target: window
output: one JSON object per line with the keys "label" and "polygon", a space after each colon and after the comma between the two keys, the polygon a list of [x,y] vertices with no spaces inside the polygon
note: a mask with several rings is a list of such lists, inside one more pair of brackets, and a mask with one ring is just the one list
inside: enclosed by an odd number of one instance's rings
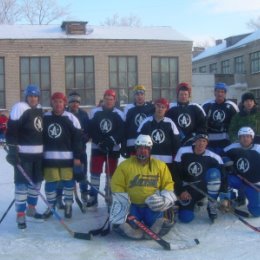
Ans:
{"label": "window", "polygon": [[50,74],[50,58],[48,57],[21,57],[20,60],[20,79],[21,97],[23,96],[23,92],[27,85],[32,84],[39,86],[39,87],[41,91],[41,104],[45,106],[49,106],[50,104],[50,93],[51,89]]}
{"label": "window", "polygon": [[133,100],[133,96],[132,91],[133,87],[137,84],[138,81],[137,76],[137,57],[131,57],[133,56],[125,57],[116,57],[113,56],[109,57],[109,86],[116,91],[118,98],[119,103],[120,105],[132,102]]}
{"label": "window", "polygon": [[206,73],[206,66],[203,66],[199,67],[199,72],[202,73]]}
{"label": "window", "polygon": [[212,63],[214,64],[210,64],[209,67],[209,72],[213,74],[216,74],[217,72],[217,63]]}
{"label": "window", "polygon": [[250,55],[251,70],[251,73],[256,73],[260,72],[260,51],[252,53]]}
{"label": "window", "polygon": [[4,58],[0,58],[0,108],[5,108],[6,104],[5,103],[5,77],[4,62]]}
{"label": "window", "polygon": [[245,72],[245,67],[244,60],[243,56],[237,56],[239,57],[235,57],[234,60],[234,72],[237,74],[244,74]]}
{"label": "window", "polygon": [[65,82],[66,94],[68,95],[70,92],[75,91],[81,96],[81,105],[95,105],[95,87],[94,64],[94,56],[84,56],[78,57],[72,56],[65,58]]}
{"label": "window", "polygon": [[229,60],[224,60],[226,61],[222,61],[221,64],[221,70],[222,74],[231,74],[230,64]]}
{"label": "window", "polygon": [[167,98],[168,100],[172,100],[176,97],[175,92],[177,86],[178,80],[178,58],[174,57],[152,57],[152,96],[153,100],[154,100],[161,97]]}

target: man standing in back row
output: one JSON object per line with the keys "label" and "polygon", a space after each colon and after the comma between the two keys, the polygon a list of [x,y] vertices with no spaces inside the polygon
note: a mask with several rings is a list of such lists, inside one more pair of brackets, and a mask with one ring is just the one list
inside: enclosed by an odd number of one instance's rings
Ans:
{"label": "man standing in back row", "polygon": [[228,133],[230,123],[232,118],[239,110],[236,104],[231,101],[226,99],[227,87],[225,83],[220,82],[215,84],[214,90],[215,100],[209,101],[203,104],[203,108],[206,114],[207,120],[207,130],[209,137],[209,143],[208,148],[221,156],[223,153],[223,148],[230,144],[230,141]]}

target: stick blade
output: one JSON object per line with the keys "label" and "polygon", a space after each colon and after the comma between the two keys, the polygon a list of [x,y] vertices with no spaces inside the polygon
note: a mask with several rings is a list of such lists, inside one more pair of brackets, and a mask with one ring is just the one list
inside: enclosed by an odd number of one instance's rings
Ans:
{"label": "stick blade", "polygon": [[86,233],[74,232],[74,233],[73,237],[78,239],[87,240],[91,240],[92,236],[90,233]]}

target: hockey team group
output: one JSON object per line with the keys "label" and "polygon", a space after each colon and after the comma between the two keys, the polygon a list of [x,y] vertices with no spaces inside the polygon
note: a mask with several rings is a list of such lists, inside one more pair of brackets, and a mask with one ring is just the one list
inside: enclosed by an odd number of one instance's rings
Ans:
{"label": "hockey team group", "polygon": [[[166,98],[160,98],[150,103],[145,100],[145,87],[139,84],[133,88],[134,103],[125,106],[122,110],[116,106],[117,102],[116,92],[108,88],[104,93],[102,102],[88,113],[80,108],[81,98],[77,92],[72,92],[67,96],[61,92],[56,92],[51,95],[51,111],[43,111],[40,105],[40,89],[34,85],[28,85],[24,92],[24,100],[15,104],[10,111],[6,129],[1,122],[3,146],[7,152],[6,159],[14,167],[15,201],[17,227],[24,230],[27,226],[26,218],[43,219],[47,221],[57,209],[64,210],[64,219],[73,218],[73,207],[75,187],[79,186],[83,211],[94,210],[98,207],[99,193],[103,196],[109,208],[109,223],[114,231],[123,236],[134,239],[147,239],[145,232],[136,225],[136,219],[160,236],[167,234],[176,221],[184,223],[192,222],[196,214],[196,208],[205,205],[211,223],[217,218],[218,210],[229,213],[243,205],[250,217],[260,216],[260,141],[260,115],[254,95],[250,92],[243,93],[239,105],[225,98],[228,90],[226,83],[216,83],[213,90],[214,98],[201,105],[190,102],[191,86],[183,81],[176,88],[177,101],[171,104]],[[43,182],[47,204],[46,212],[41,213],[36,210],[39,192]],[[105,191],[100,190],[101,174],[105,170],[106,176]],[[90,158],[87,158],[86,145],[91,142]],[[120,156],[125,158],[118,164]]]}

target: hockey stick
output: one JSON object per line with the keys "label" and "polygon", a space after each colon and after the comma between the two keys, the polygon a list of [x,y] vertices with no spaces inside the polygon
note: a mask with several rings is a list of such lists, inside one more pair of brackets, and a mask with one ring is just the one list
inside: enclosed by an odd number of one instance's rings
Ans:
{"label": "hockey stick", "polygon": [[256,185],[248,180],[244,177],[239,174],[236,174],[236,176],[237,176],[245,183],[252,188],[258,192],[260,192],[260,188]]}
{"label": "hockey stick", "polygon": [[0,220],[0,225],[4,219],[13,205],[15,201],[15,199],[12,200],[12,201],[5,212],[4,213]]}
{"label": "hockey stick", "polygon": [[[217,202],[218,206],[221,207],[221,203],[215,199],[213,198],[205,192],[192,183],[184,182],[184,185],[187,185],[191,187],[195,190],[202,194],[203,195],[209,200],[215,202]],[[234,209],[230,210],[232,211],[227,211],[230,213],[235,216],[244,224],[253,230],[257,232],[260,232],[260,227],[253,226],[253,225],[248,222],[236,213]]]}
{"label": "hockey stick", "polygon": [[61,217],[53,208],[42,194],[35,184],[33,182],[31,179],[20,164],[15,165],[25,178],[36,191],[43,201],[47,206],[52,213],[56,218],[68,232],[69,232],[71,236],[78,239],[89,240],[91,239],[91,234],[89,233],[85,233],[75,232],[73,231],[66,225],[64,221]]}
{"label": "hockey stick", "polygon": [[187,243],[188,242],[187,240],[185,244],[173,244],[168,242],[155,233],[140,221],[135,218],[137,217],[130,215],[128,215],[127,220],[131,222],[133,222],[150,237],[156,242],[160,245],[166,250],[172,250],[185,249],[190,248],[198,244],[199,244],[199,240],[197,239],[192,240],[191,242]]}
{"label": "hockey stick", "polygon": [[77,185],[75,181],[75,183],[73,192],[74,194],[76,203],[80,209],[82,213],[86,213],[86,211],[85,207],[84,207],[82,202],[79,198],[77,190]]}

